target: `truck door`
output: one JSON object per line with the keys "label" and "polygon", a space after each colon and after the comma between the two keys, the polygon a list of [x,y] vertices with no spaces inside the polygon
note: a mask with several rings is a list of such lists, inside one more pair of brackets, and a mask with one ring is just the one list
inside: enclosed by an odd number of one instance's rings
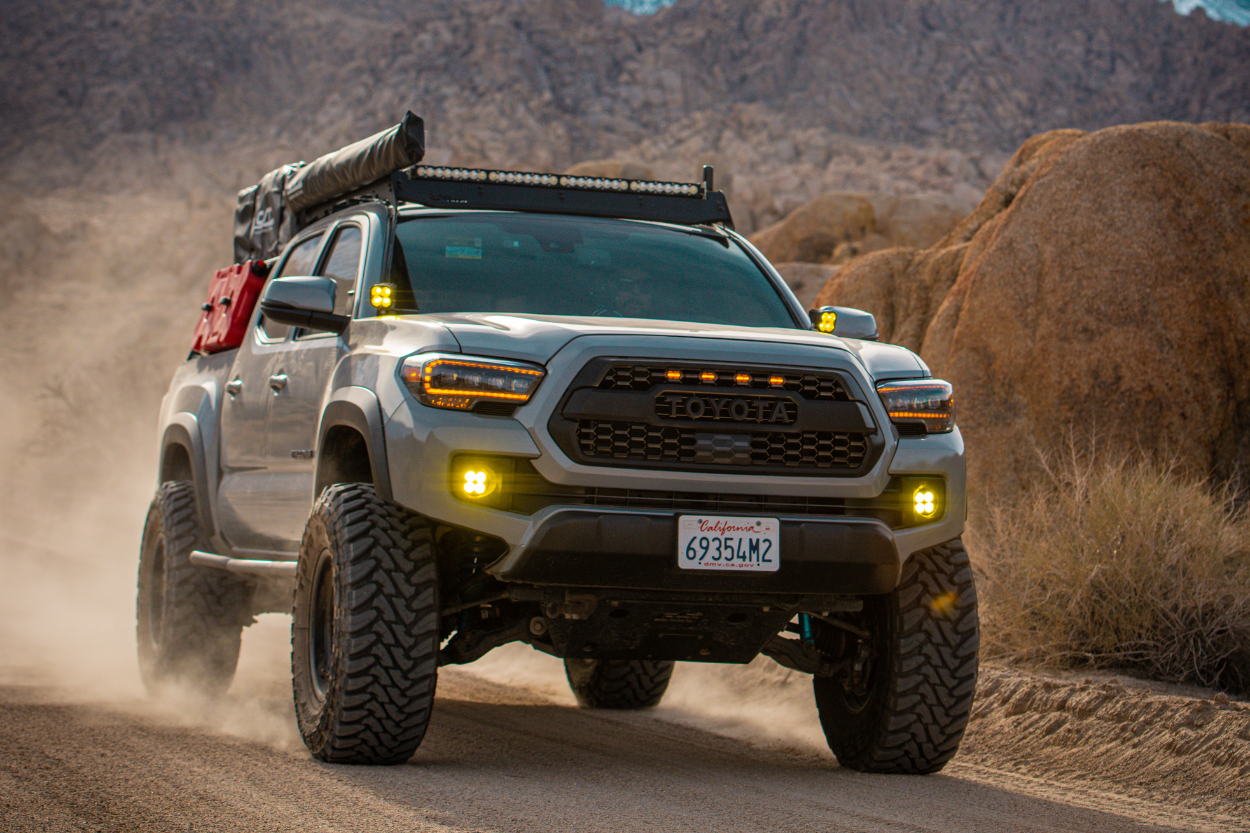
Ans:
{"label": "truck door", "polygon": [[[270,522],[278,535],[298,545],[311,508],[316,467],[317,434],[323,400],[336,365],[347,349],[343,338],[333,333],[297,330],[291,340],[276,356],[269,382],[273,392],[270,398],[265,455],[272,501]],[[355,292],[363,261],[363,228],[356,220],[339,224],[333,231],[328,251],[317,274],[334,279],[336,283],[334,313],[353,316],[357,297]]]}
{"label": "truck door", "polygon": [[[273,392],[268,379],[273,375],[271,368],[292,341],[292,327],[267,320],[257,311],[253,328],[239,348],[227,384],[221,410],[221,477],[218,494],[219,521],[223,535],[234,548],[244,550],[288,549],[273,530],[273,490],[266,460],[266,423]],[[320,232],[297,243],[270,277],[313,274],[325,235]]]}

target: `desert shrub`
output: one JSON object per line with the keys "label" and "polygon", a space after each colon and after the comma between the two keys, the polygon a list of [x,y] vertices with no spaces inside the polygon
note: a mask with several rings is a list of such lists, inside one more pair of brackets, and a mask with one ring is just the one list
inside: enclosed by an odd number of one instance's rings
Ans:
{"label": "desert shrub", "polygon": [[1121,669],[1161,681],[1194,683],[1250,693],[1250,518],[1229,487],[1219,488],[1145,459],[1105,460],[1071,450],[1060,459],[1046,459],[1042,481],[1014,499],[987,508],[969,535],[983,601],[983,644],[987,655],[1047,664]]}

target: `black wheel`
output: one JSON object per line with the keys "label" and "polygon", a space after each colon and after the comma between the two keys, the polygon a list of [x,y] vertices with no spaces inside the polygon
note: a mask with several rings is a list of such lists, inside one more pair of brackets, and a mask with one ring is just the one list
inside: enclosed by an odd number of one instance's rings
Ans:
{"label": "black wheel", "polygon": [[959,539],[913,555],[905,565],[899,586],[889,595],[866,598],[863,614],[851,624],[859,635],[818,620],[814,623],[818,646],[828,654],[854,657],[850,669],[839,676],[814,678],[815,697],[826,739],[842,767],[871,772],[919,774],[937,772],[955,755],[970,714],[978,671],[978,622],[976,593],[968,555]]}
{"label": "black wheel", "polygon": [[305,743],[317,758],[335,763],[398,764],[408,760],[422,742],[428,723],[435,691],[440,637],[436,569],[429,528],[419,516],[378,497],[370,484],[338,484],[326,490],[314,507],[301,542],[294,602],[292,638],[293,689],[298,724]]}
{"label": "black wheel", "polygon": [[250,586],[237,578],[221,571],[192,564],[189,559],[191,551],[212,549],[199,521],[193,484],[186,482],[166,482],[157,490],[146,520],[140,556],[136,612],[138,658],[142,679],[151,693],[171,683],[181,683],[213,698],[228,690],[236,670],[243,627],[250,622]]}
{"label": "black wheel", "polygon": [[565,659],[564,663],[567,679],[581,707],[626,710],[642,709],[658,705],[667,689],[675,663],[671,661],[626,660]]}

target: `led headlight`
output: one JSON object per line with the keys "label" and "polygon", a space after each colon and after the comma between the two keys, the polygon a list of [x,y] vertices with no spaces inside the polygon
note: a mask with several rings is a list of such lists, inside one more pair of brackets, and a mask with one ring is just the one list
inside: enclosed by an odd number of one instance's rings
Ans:
{"label": "led headlight", "polygon": [[521,405],[528,401],[545,375],[545,369],[525,363],[470,357],[433,354],[411,356],[403,364],[401,374],[406,386],[424,404],[434,407],[462,410],[467,410],[482,402],[491,401]]}
{"label": "led headlight", "polygon": [[934,379],[882,382],[877,387],[877,391],[892,421],[898,424],[922,425],[927,433],[942,433],[951,431],[954,427],[955,411],[952,386],[948,382]]}

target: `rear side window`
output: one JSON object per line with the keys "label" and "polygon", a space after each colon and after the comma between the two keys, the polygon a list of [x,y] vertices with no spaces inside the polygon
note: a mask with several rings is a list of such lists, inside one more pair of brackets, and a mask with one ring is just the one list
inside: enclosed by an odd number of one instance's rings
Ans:
{"label": "rear side window", "polygon": [[[272,277],[312,275],[316,264],[317,255],[322,244],[322,235],[318,234],[297,245],[290,253],[279,272],[275,273]],[[266,339],[276,341],[285,339],[290,330],[290,326],[267,320],[262,316],[259,327]]]}

